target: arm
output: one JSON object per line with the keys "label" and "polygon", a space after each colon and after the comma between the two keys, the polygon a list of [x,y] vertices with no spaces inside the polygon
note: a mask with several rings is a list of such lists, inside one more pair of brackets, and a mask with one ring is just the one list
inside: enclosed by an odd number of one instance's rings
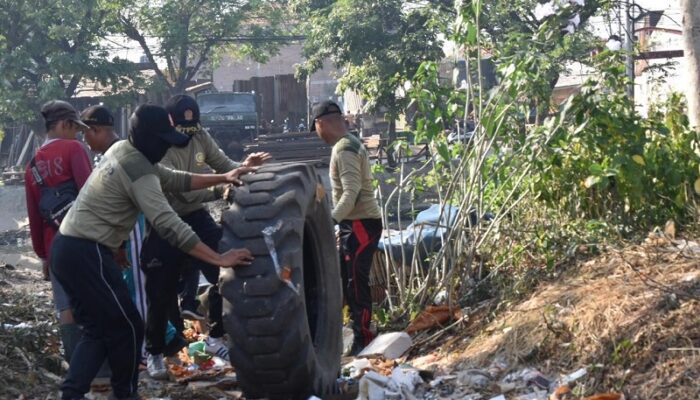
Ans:
{"label": "arm", "polygon": [[160,180],[160,184],[165,192],[185,192],[202,189],[221,184],[232,183],[238,185],[243,184],[239,179],[239,176],[249,172],[253,172],[256,168],[248,167],[240,167],[223,174],[193,174],[181,171],[172,170],[156,163],[156,166]]}
{"label": "arm", "polygon": [[232,160],[226,156],[206,130],[200,133],[202,135],[205,154],[205,160],[206,164],[219,173],[227,172],[232,170],[241,166],[241,163]]}
{"label": "arm", "polygon": [[30,168],[27,168],[25,175],[25,184],[26,202],[29,221],[30,232],[33,248],[38,257],[43,260],[47,260],[47,249],[45,248],[44,237],[44,231],[45,227],[43,219],[40,214],[38,206],[39,197],[38,188],[34,183],[34,180]]}
{"label": "arm", "polygon": [[247,249],[233,250],[220,255],[203,243],[188,224],[182,221],[172,209],[160,188],[157,175],[149,174],[142,177],[133,183],[132,192],[134,200],[158,234],[172,245],[193,256],[206,262],[223,267],[231,267],[237,265],[248,265],[252,260],[250,253]]}
{"label": "arm", "polygon": [[338,167],[342,188],[342,195],[332,211],[332,216],[335,221],[341,221],[347,217],[352,211],[355,206],[361,187],[360,158],[358,154],[348,151],[342,151],[338,156]]}
{"label": "arm", "polygon": [[[187,204],[192,204],[203,203],[213,201],[221,198],[224,190],[221,186],[216,186],[207,189],[203,189],[186,192],[180,191],[176,192],[172,192],[165,190],[170,195],[176,198],[180,202]],[[157,164],[161,167],[163,167],[168,170],[165,174],[170,171],[176,170],[177,168],[170,159],[170,150],[163,159]],[[159,169],[159,175],[161,175],[161,180],[163,183],[163,177]]]}
{"label": "arm", "polygon": [[88,178],[92,170],[90,161],[86,151],[80,143],[76,141],[75,145],[75,149],[71,151],[71,169],[76,185],[80,190]]}
{"label": "arm", "polygon": [[147,174],[132,183],[131,190],[131,194],[134,201],[145,217],[151,224],[158,234],[172,245],[179,248],[185,252],[189,252],[200,240],[191,227],[180,219],[171,207],[161,189],[157,176],[153,174]]}

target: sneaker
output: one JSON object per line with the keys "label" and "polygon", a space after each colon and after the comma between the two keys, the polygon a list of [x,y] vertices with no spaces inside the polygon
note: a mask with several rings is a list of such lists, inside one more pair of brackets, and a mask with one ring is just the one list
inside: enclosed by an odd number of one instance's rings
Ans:
{"label": "sneaker", "polygon": [[229,356],[229,351],[223,339],[224,338],[214,338],[210,337],[205,339],[206,347],[206,351],[211,354],[216,356],[226,361],[230,361]]}
{"label": "sneaker", "polygon": [[181,312],[181,317],[186,320],[192,320],[203,321],[205,320],[205,316],[199,313],[195,310],[189,309],[183,309]]}
{"label": "sneaker", "polygon": [[167,371],[162,353],[157,355],[149,355],[147,362],[147,370],[149,375],[152,379],[161,380],[166,380],[168,377]]}

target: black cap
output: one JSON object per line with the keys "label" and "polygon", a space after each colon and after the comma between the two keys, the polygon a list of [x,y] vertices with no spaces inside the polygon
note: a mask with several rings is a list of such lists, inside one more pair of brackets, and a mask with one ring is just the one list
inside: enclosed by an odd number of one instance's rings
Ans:
{"label": "black cap", "polygon": [[168,113],[163,107],[147,104],[136,108],[130,120],[131,126],[131,130],[137,132],[150,132],[170,144],[178,146],[185,146],[188,142],[191,136],[178,132],[172,125]]}
{"label": "black cap", "polygon": [[323,116],[331,114],[342,114],[342,110],[338,104],[330,100],[326,100],[317,104],[313,106],[311,114],[310,131],[315,131],[315,120]]}
{"label": "black cap", "polygon": [[114,118],[111,113],[106,107],[100,105],[96,105],[88,108],[83,111],[80,116],[81,121],[90,126],[114,126]]}
{"label": "black cap", "polygon": [[80,120],[77,110],[69,103],[61,100],[54,100],[46,103],[42,106],[41,113],[47,123],[65,120],[71,121],[85,128],[90,128]]}
{"label": "black cap", "polygon": [[200,112],[198,104],[195,99],[187,95],[174,95],[166,103],[165,108],[172,118],[175,125],[178,126],[188,127],[195,126],[200,123]]}

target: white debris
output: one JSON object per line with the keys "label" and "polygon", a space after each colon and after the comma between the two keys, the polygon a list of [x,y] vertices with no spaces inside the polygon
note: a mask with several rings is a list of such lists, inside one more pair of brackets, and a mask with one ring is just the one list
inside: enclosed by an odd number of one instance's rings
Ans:
{"label": "white debris", "polygon": [[538,391],[530,393],[524,394],[514,398],[514,400],[547,400],[548,396],[547,392],[545,391]]}
{"label": "white debris", "polygon": [[580,15],[578,14],[576,14],[573,18],[569,19],[569,23],[573,25],[574,25],[575,28],[578,28],[580,24],[581,20]]}
{"label": "white debris", "polygon": [[434,388],[445,382],[457,379],[457,375],[444,375],[446,376],[441,376],[432,380],[429,384],[430,386]]}
{"label": "white debris", "polygon": [[415,368],[399,366],[392,370],[391,378],[400,388],[408,390],[410,392],[414,392],[416,385],[417,385],[423,382],[417,369],[413,369]]}
{"label": "white debris", "polygon": [[549,16],[556,14],[557,10],[557,7],[552,0],[548,2],[543,4],[537,4],[534,13],[537,20],[540,21]]}
{"label": "white debris", "polygon": [[562,378],[562,383],[564,384],[568,384],[577,381],[583,377],[587,375],[587,368],[584,367]]}
{"label": "white debris", "polygon": [[361,377],[366,371],[371,370],[372,366],[368,359],[364,358],[355,359],[355,360],[343,366],[342,370],[349,370],[349,378],[357,379]]}
{"label": "white debris", "polygon": [[465,385],[470,387],[474,389],[483,389],[489,386],[491,382],[491,378],[489,374],[485,372],[477,370],[468,370],[466,371],[462,371],[458,373],[458,380],[461,385]]}
{"label": "white debris", "polygon": [[366,347],[359,353],[358,357],[366,357],[380,355],[389,360],[397,359],[407,351],[412,345],[412,339],[406,332],[392,332],[378,336]]}
{"label": "white debris", "polygon": [[422,381],[417,370],[399,366],[392,371],[391,377],[386,377],[374,371],[370,371],[361,378],[359,384],[359,392],[357,400],[412,400],[417,398],[413,395],[416,385],[422,383]]}

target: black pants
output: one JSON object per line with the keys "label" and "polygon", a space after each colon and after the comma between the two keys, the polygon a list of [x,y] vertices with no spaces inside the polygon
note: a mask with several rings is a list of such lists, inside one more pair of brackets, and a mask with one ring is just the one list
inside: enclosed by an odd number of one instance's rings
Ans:
{"label": "black pants", "polygon": [[382,230],[381,219],[364,219],[362,220],[344,220],[339,223],[341,240],[340,253],[340,262],[344,296],[349,307],[355,339],[355,345],[367,346],[374,337],[370,330],[370,324],[372,312],[372,300],[369,285],[369,279],[372,262]]}
{"label": "black pants", "polygon": [[114,394],[118,399],[137,395],[138,375],[143,334],[143,322],[132,300],[122,276],[121,269],[114,260],[112,250],[93,241],[58,234],[53,241],[51,252],[51,269],[69,296],[76,321],[83,326],[83,335],[73,353],[66,379],[61,387],[63,399],[81,399],[90,389],[90,385],[106,358],[112,370],[111,383]]}
{"label": "black pants", "polygon": [[[141,257],[141,266],[146,276],[146,291],[148,302],[148,308],[146,322],[146,350],[152,354],[162,354],[165,345],[164,341],[167,322],[174,310],[177,309],[178,283],[186,264],[191,263],[201,270],[207,280],[214,286],[210,292],[209,300],[210,304],[209,312],[210,336],[215,337],[223,337],[222,308],[222,300],[218,290],[219,267],[211,265],[190,257],[161,238],[153,228],[149,226],[147,235],[142,246]],[[189,224],[202,241],[216,251],[222,235],[221,227],[217,225],[206,210],[202,209],[182,217],[183,221]]]}

